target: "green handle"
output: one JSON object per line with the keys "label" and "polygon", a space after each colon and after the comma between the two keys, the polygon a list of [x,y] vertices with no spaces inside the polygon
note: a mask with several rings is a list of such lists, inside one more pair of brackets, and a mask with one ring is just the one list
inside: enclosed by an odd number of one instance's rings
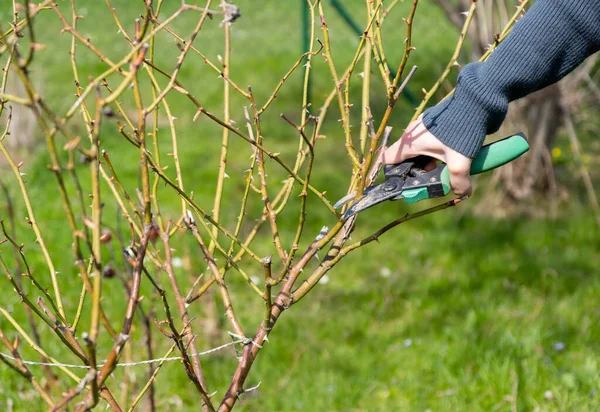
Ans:
{"label": "green handle", "polygon": [[[529,150],[529,146],[525,136],[521,134],[517,134],[503,139],[487,145],[483,146],[478,155],[472,162],[470,172],[473,175],[485,172],[501,166],[517,158]],[[430,198],[430,196],[426,188],[406,189],[401,195],[407,203],[413,203]],[[444,195],[447,195],[451,191],[449,170],[446,166],[442,171],[441,176],[441,182]]]}
{"label": "green handle", "polygon": [[471,175],[482,173],[501,166],[517,158],[529,150],[529,146],[527,141],[523,134],[517,134],[482,147],[477,157],[473,160],[470,171]]}
{"label": "green handle", "polygon": [[[476,158],[472,162],[469,174],[474,175],[488,171],[506,164],[517,158],[529,150],[528,142],[523,134],[517,134],[483,146]],[[447,194],[450,192],[450,177],[448,169],[446,167],[442,172],[441,177],[444,193]]]}

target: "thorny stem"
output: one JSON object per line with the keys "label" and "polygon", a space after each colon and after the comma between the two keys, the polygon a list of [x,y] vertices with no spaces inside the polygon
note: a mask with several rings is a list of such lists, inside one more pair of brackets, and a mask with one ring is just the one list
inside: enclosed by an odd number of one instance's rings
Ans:
{"label": "thorny stem", "polygon": [[[288,71],[281,79],[270,96],[265,104],[256,112],[256,116],[260,116],[271,104],[274,101],[283,85],[288,78],[305,59],[310,59],[310,57],[318,55],[324,47],[322,43],[319,40],[320,48],[314,52],[310,51],[305,53],[301,55]],[[251,96],[250,91],[246,95]]]}
{"label": "thorny stem", "polygon": [[[239,236],[246,213],[246,209],[253,178],[253,173],[257,158],[257,151],[255,148],[251,160],[250,168],[245,171],[246,175],[246,183],[242,199],[239,213],[233,235],[236,239]],[[192,296],[192,293],[201,279],[202,273],[196,280],[192,286],[186,298],[188,304],[200,298],[215,281],[215,277],[211,277],[204,285],[200,287],[196,295]],[[226,255],[228,260],[230,260],[222,271],[222,277],[232,267],[235,262],[239,261],[246,250],[242,249],[234,258],[232,255],[236,242],[232,240]],[[252,140],[255,140],[252,127],[252,123],[250,119],[247,107],[244,107],[245,118],[249,135]],[[253,239],[253,234],[256,234],[256,229],[266,218],[263,213],[263,217],[251,232],[244,244],[248,246]],[[250,278],[245,276],[246,279],[260,296],[261,292]]]}
{"label": "thorny stem", "polygon": [[333,248],[323,260],[319,266],[300,287],[297,288],[292,294],[292,303],[296,304],[310,291],[327,272],[345,256],[352,251],[373,241],[378,241],[380,236],[395,227],[407,221],[427,215],[456,205],[467,197],[450,200],[450,201],[441,204],[421,211],[413,214],[408,214],[391,222],[362,240],[336,250]]}
{"label": "thorny stem", "polygon": [[[59,189],[65,210],[67,219],[71,228],[74,238],[77,237],[78,230],[75,223],[74,216],[61,173],[61,166],[56,151],[54,140],[56,129],[50,129],[41,115],[37,107],[31,106],[36,117],[45,134],[48,147],[52,161],[52,170],[57,178]],[[69,145],[71,145],[78,139],[72,139],[67,131],[61,126],[56,117],[43,102],[42,98],[34,91],[25,68],[18,67],[18,73],[23,83],[32,102],[37,102],[42,110],[48,115],[59,130],[70,140]],[[77,257],[77,263],[82,277],[89,291],[91,292],[91,286],[88,275],[83,264],[83,258],[80,254],[78,245],[79,239],[74,240],[74,246]],[[108,332],[113,336],[115,335],[102,310],[100,310],[102,320]],[[74,70],[76,82],[77,80],[76,67],[72,58]],[[86,113],[84,105],[83,110],[84,116]]]}
{"label": "thorny stem", "polygon": [[76,38],[82,43],[86,45],[90,50],[100,58],[100,60],[112,67],[118,66],[113,62],[91,43],[90,39],[87,39],[78,32],[76,31],[74,27],[70,26],[64,15],[60,12],[56,3],[51,4],[53,9],[65,27],[64,31],[71,33],[72,36]]}
{"label": "thorny stem", "polygon": [[[17,247],[16,242],[11,242],[13,245],[13,252],[15,265],[14,272],[15,282],[17,283],[18,289],[22,288],[23,270],[20,261],[21,257],[25,262],[25,257],[21,247]],[[15,212],[11,196],[5,184],[0,179],[0,185],[5,195],[7,212],[10,224],[10,231],[14,236],[16,233],[16,229]],[[33,315],[34,310],[28,306],[26,306],[26,312],[27,316],[34,340],[40,346],[41,341],[36,321]],[[45,365],[44,368],[49,382],[56,382],[57,378],[48,365]],[[6,239],[10,241],[11,237],[5,228],[3,222],[0,221]],[[40,290],[45,296],[47,293],[46,288]],[[46,362],[45,358],[41,357],[41,361]],[[29,267],[27,263],[25,267]]]}
{"label": "thorny stem", "polygon": [[[133,45],[133,42],[122,25],[115,11],[115,9],[112,5],[110,1],[111,0],[105,0],[109,10],[118,28],[120,33],[124,36],[129,43]],[[75,25],[73,25],[74,30],[75,29]]]}
{"label": "thorny stem", "polygon": [[244,347],[240,362],[229,387],[219,407],[219,411],[230,411],[235,404],[240,394],[244,392],[243,387],[244,383],[260,349],[268,337],[268,335],[282,313],[291,306],[291,290],[301,272],[306,265],[323,246],[330,242],[333,237],[342,227],[344,223],[338,222],[330,231],[314,240],[303,255],[294,266],[290,269],[289,274],[286,278],[281,289],[272,305],[269,322],[263,322],[256,333],[253,339],[247,343]]}
{"label": "thorny stem", "polygon": [[[129,298],[121,331],[105,363],[98,374],[97,381],[98,387],[101,387],[105,381],[112,373],[117,364],[122,349],[126,342],[128,341],[133,323],[133,319],[139,300],[139,294],[141,282],[143,263],[149,241],[151,230],[151,225],[146,225],[144,229],[144,233],[140,241],[138,253],[133,274],[133,278],[130,297]],[[90,392],[81,404],[79,404],[76,410],[81,411],[93,406],[93,397]]]}
{"label": "thorny stem", "polygon": [[13,249],[17,250],[25,266],[25,273],[22,273],[21,276],[27,276],[32,283],[42,294],[51,304],[55,312],[58,313],[56,305],[49,293],[47,292],[46,288],[41,285],[33,275],[27,260],[23,251],[23,247],[17,244],[9,235],[6,230],[3,221],[0,221],[1,227],[6,240],[12,244]]}
{"label": "thorny stem", "polygon": [[[160,168],[159,131],[159,110],[157,106],[152,112],[152,136],[153,148],[157,164]],[[153,207],[155,211],[158,227],[162,229],[164,224],[159,204],[158,191],[160,180],[159,176],[154,176],[154,183],[152,187],[152,197]],[[149,66],[145,65],[149,77],[152,83],[152,98],[156,99],[160,89],[153,74],[153,68]],[[165,98],[161,101],[165,109],[165,113],[167,114],[171,133],[175,133],[173,116],[171,114],[169,106]],[[150,61],[154,62],[156,38],[152,37],[149,45],[148,58]],[[148,22],[153,15],[150,4],[146,3]],[[150,392],[151,404],[154,408],[154,385]],[[181,178],[178,157],[175,162],[178,173],[178,178]],[[162,5],[162,0],[158,5],[156,12],[158,14]],[[182,217],[185,210],[184,203],[182,200]],[[142,34],[136,33],[136,38]],[[182,188],[182,181],[179,182]],[[157,25],[153,23],[154,28]]]}
{"label": "thorny stem", "polygon": [[[281,281],[287,272],[292,261],[299,247],[299,244],[306,220],[307,188],[313,168],[314,156],[314,148],[316,141],[317,123],[318,123],[317,119],[309,118],[306,123],[300,126],[295,125],[293,122],[282,115],[283,118],[298,131],[302,138],[308,149],[308,162],[306,170],[305,183],[300,194],[300,205],[299,220],[292,246],[281,272],[280,276],[275,280],[270,280],[273,284],[281,282]],[[307,137],[304,130],[306,125],[311,120],[313,120],[313,131],[310,139]]]}
{"label": "thorny stem", "polygon": [[[398,0],[395,1],[390,4],[387,9],[383,11],[383,17],[382,14],[383,0],[377,0],[377,6],[374,35],[376,36],[375,47],[381,59],[381,62],[384,69],[385,74],[384,79],[388,80],[390,76],[390,72],[386,56],[384,50],[381,29],[382,24],[385,17],[390,11],[398,1]],[[372,0],[367,2],[371,10],[372,10]],[[390,85],[386,83],[386,88]],[[370,11],[371,14],[373,11]]]}
{"label": "thorny stem", "polygon": [[[234,231],[234,236],[238,237],[240,233],[246,212],[246,209],[251,186],[252,186],[253,174],[257,158],[257,150],[253,148],[250,166],[245,172],[246,174],[246,182],[239,213]],[[249,136],[253,140],[255,140],[252,127],[252,123],[248,112],[248,108],[244,106],[244,114]],[[235,244],[236,243],[232,241],[229,248],[228,256],[232,255]]]}
{"label": "thorny stem", "polygon": [[476,9],[477,3],[473,0],[469,8],[465,22],[461,31],[459,37],[455,50],[443,73],[430,89],[426,92],[422,101],[416,110],[411,120],[412,121],[416,120],[424,110],[428,103],[441,85],[446,79],[450,73],[453,67],[457,65],[457,61],[461,51]]}
{"label": "thorny stem", "polygon": [[182,66],[185,58],[189,51],[191,46],[202,27],[208,15],[208,9],[212,1],[213,0],[207,0],[205,8],[196,26],[193,31],[189,41],[185,45],[177,61],[175,69],[171,75],[169,83],[156,98],[146,109],[147,113],[151,112],[164,98],[169,91],[173,89],[176,80]]}
{"label": "thorny stem", "polygon": [[222,300],[225,307],[227,317],[236,333],[241,336],[245,335],[234,311],[230,296],[222,275],[215,262],[214,257],[207,248],[198,231],[194,221],[190,219],[186,219],[186,223],[197,241],[203,253],[205,262],[207,263],[213,275],[221,293]]}
{"label": "thorny stem", "polygon": [[263,298],[265,302],[265,312],[263,320],[263,327],[268,330],[271,328],[270,319],[270,315],[272,307],[272,298],[271,294],[272,286],[271,258],[270,256],[263,259],[264,271],[264,279],[265,285],[264,287]]}
{"label": "thorny stem", "polygon": [[[359,136],[360,146],[361,152],[364,158],[368,132],[368,123],[367,125],[368,117],[367,108],[370,107],[371,68],[372,44],[373,28],[369,28],[366,33],[367,37],[369,40],[365,46],[363,60],[363,67],[362,78],[363,82],[362,87],[361,114],[361,120]],[[373,12],[371,1],[366,1],[367,11],[367,19],[369,20]],[[377,21],[377,27],[379,27],[379,23]]]}
{"label": "thorny stem", "polygon": [[200,362],[198,354],[198,349],[196,341],[191,325],[191,319],[187,310],[187,304],[184,296],[182,295],[173,269],[171,251],[168,235],[163,232],[161,236],[163,242],[165,254],[165,265],[164,269],[167,273],[169,278],[176,302],[184,328],[180,335],[184,337],[184,348],[190,350],[193,360],[193,369],[196,377],[205,393],[207,386]]}
{"label": "thorny stem", "polygon": [[[365,61],[370,59],[370,50],[363,52],[363,46],[370,44],[367,40],[369,36],[381,6],[381,1],[375,9],[367,16],[369,17],[366,28],[362,35],[354,57],[349,67],[348,74],[345,76],[346,80],[344,83],[344,101],[345,119],[350,123],[350,109],[352,105],[350,101],[350,84],[353,71],[361,55],[364,56]],[[362,146],[362,139],[361,142],[361,152],[365,152]],[[364,81],[363,83],[363,88],[366,87]],[[363,105],[363,111],[365,106],[369,106],[367,105],[369,104]],[[363,76],[367,75],[363,71]],[[361,126],[361,134],[362,132],[362,124]]]}
{"label": "thorny stem", "polygon": [[529,0],[519,0],[520,4],[516,11],[504,27],[501,33],[495,39],[494,43],[484,54],[479,61],[485,61],[489,56],[508,35],[509,35],[512,28],[517,19],[522,15],[525,9],[529,2]]}
{"label": "thorny stem", "polygon": [[[297,168],[292,169],[280,159],[280,153],[273,152],[268,150],[247,135],[241,132],[240,130],[225,122],[204,108],[196,98],[176,80],[174,89],[180,93],[185,95],[198,109],[194,117],[194,121],[202,114],[206,116],[218,124],[222,127],[226,128],[231,132],[240,137],[253,146],[264,153],[273,160],[280,165],[283,169],[287,171],[292,178],[300,184],[304,184],[304,180],[297,174]],[[311,185],[309,185],[309,190],[315,194],[336,217],[338,215],[329,201],[325,198],[324,194]],[[153,67],[159,72],[170,79],[170,75],[164,71],[154,66]],[[145,63],[152,64],[146,60]]]}
{"label": "thorny stem", "polygon": [[[88,361],[78,344],[74,339],[72,331],[57,321],[57,320],[45,306],[43,306],[43,312],[31,301],[16,282],[14,278],[11,274],[4,260],[0,256],[0,266],[4,272],[22,301],[26,305],[43,321],[53,330],[67,348],[68,348],[86,364]],[[41,302],[41,298],[38,298],[38,303]]]}
{"label": "thorny stem", "polygon": [[401,79],[409,57],[411,51],[415,49],[412,45],[412,28],[414,17],[419,1],[420,0],[412,0],[412,5],[408,16],[405,20],[406,25],[406,29],[405,50],[401,62],[397,71],[396,76],[393,81],[392,86],[388,92],[388,104],[397,102],[393,99],[394,93]]}
{"label": "thorny stem", "polygon": [[27,57],[18,63],[21,67],[25,68],[29,66],[32,60],[37,46],[34,29],[32,22],[32,18],[30,15],[31,6],[30,4],[30,0],[25,0],[25,18],[29,36],[29,41],[30,43],[28,52]]}
{"label": "thorny stem", "polygon": [[[165,362],[165,360],[161,360],[148,380],[144,386],[140,391],[140,392],[132,402],[129,408],[128,407],[128,412],[133,412],[139,402],[148,389],[152,386],[155,381],[158,374],[161,368]],[[176,348],[176,344],[173,344],[165,354],[163,357],[163,359],[169,356]]]}
{"label": "thorny stem", "polygon": [[[352,161],[354,168],[360,169],[361,165],[354,147],[352,141],[350,126],[349,112],[347,111],[342,90],[342,85],[337,74],[331,50],[328,27],[323,12],[322,2],[319,2],[319,10],[322,30],[324,38],[325,50],[325,58],[328,64],[333,79],[338,100],[341,117],[340,121],[342,124],[345,136],[345,143],[349,156]],[[363,35],[359,48],[353,61],[355,64],[363,44],[365,36]],[[350,76],[353,68],[353,64],[351,64],[348,77],[345,80],[346,84],[350,82]]]}
{"label": "thorny stem", "polygon": [[[226,176],[227,158],[229,142],[229,129],[222,128],[221,150],[216,189],[213,206],[213,218],[216,222],[220,221],[221,204],[224,182]],[[223,25],[224,35],[224,57],[222,62],[223,66],[223,77],[229,77],[230,71],[231,37],[231,26],[228,22]],[[224,80],[223,85],[223,121],[229,124],[231,119],[230,116],[230,85],[228,81]],[[213,227],[212,232],[212,236],[218,239],[218,227]],[[211,241],[208,248],[209,252],[214,254],[215,244]],[[225,7],[225,1],[221,0],[221,5],[224,10]]]}
{"label": "thorny stem", "polygon": [[[152,160],[148,158],[149,165],[155,173],[157,173],[169,186],[177,191],[177,192],[186,202],[192,209],[200,219],[201,223],[204,228],[208,230],[208,223],[209,223],[219,228],[219,231],[242,247],[246,253],[247,253],[258,262],[260,262],[260,258],[251,250],[249,249],[248,245],[241,241],[229,231],[220,225],[207,213],[188,195],[180,190],[177,185],[172,182],[164,173],[161,169],[158,168]],[[213,240],[217,240],[213,238]]]}
{"label": "thorny stem", "polygon": [[63,117],[63,121],[64,123],[73,116],[75,112],[84,101],[88,94],[109,76],[120,69],[124,65],[131,61],[132,57],[136,55],[148,41],[152,38],[166,26],[172,22],[183,13],[184,9],[179,9],[168,18],[150,32],[146,36],[141,42],[134,46],[132,50],[121,60],[103,73],[92,80],[86,88],[81,92],[79,97]]}
{"label": "thorny stem", "polygon": [[[230,386],[220,406],[219,411],[230,411],[243,391],[243,386],[254,361],[272,328],[283,312],[289,308],[292,304],[296,303],[309,292],[323,275],[344,256],[351,251],[378,238],[382,234],[394,227],[406,221],[456,205],[460,200],[456,199],[451,201],[415,214],[409,215],[392,222],[362,241],[343,248],[339,245],[332,249],[313,273],[301,286],[292,293],[291,290],[302,268],[315,254],[324,240],[314,241],[297,264],[291,269],[290,274],[273,303],[268,324],[269,328],[262,323],[251,342],[245,345],[240,363],[233,378]],[[338,240],[347,239],[349,228],[346,233],[342,233]],[[326,238],[331,239],[329,234]],[[352,221],[349,226],[353,225]]]}
{"label": "thorny stem", "polygon": [[[313,53],[306,54],[306,59],[303,83],[302,97],[301,116],[300,124],[304,124],[308,115],[310,102],[308,101],[309,97],[310,77],[312,67]],[[309,51],[313,49],[315,40],[315,7],[310,0],[306,0],[309,6],[310,12],[310,30]],[[299,168],[303,158],[301,154],[304,142],[300,135],[299,140],[298,154],[294,168],[296,172]],[[293,182],[290,181],[290,187]],[[319,49],[320,52],[323,49]]]}
{"label": "thorny stem", "polygon": [[[523,15],[525,9],[529,2],[529,0],[520,0],[520,4],[516,11],[504,27],[501,33],[497,36],[495,36],[494,42],[488,49],[481,57],[478,62],[486,61],[491,54],[506,38],[510,33],[515,23],[519,17]],[[454,93],[454,89],[443,98],[445,99]]]}
{"label": "thorny stem", "polygon": [[[85,269],[83,254],[81,250],[81,237],[75,223],[74,219],[69,219],[73,240],[72,247],[77,260],[77,265],[80,271],[80,276],[85,279],[83,285],[77,312],[73,324],[73,329],[76,330],[82,312],[84,299],[89,286],[90,291],[92,290],[89,275],[91,272],[93,262],[91,262],[87,270]],[[69,162],[67,168],[69,169],[77,188],[82,213],[85,219],[87,219],[87,206],[84,197],[83,191],[79,183],[73,162],[73,152],[75,148],[71,146],[69,148]],[[71,56],[71,63],[77,94],[81,92],[80,84],[75,53],[76,45],[75,37],[72,37],[70,54]],[[81,112],[85,122],[87,132],[91,137],[92,133],[92,120],[85,104],[81,105]],[[75,10],[75,0],[71,0],[72,27],[76,30],[76,26],[78,17]],[[84,224],[84,235],[88,240],[89,236],[89,229]],[[92,249],[88,242],[88,246]]]}
{"label": "thorny stem", "polygon": [[38,392],[44,401],[52,408],[55,404],[51,397],[48,393],[37,380],[33,374],[28,369],[22,359],[16,346],[13,345],[5,335],[3,331],[0,328],[0,339],[9,350],[14,358],[16,358],[16,364],[12,364],[5,356],[0,354],[0,360],[18,373],[31,383]]}
{"label": "thorny stem", "polygon": [[[277,224],[277,215],[272,205],[272,203],[269,197],[267,181],[267,177],[264,158],[264,152],[260,150],[256,153],[257,159],[258,172],[260,183],[260,192],[264,206],[270,225],[273,239],[273,243],[282,262],[287,261],[287,255],[282,245],[280,234]],[[260,116],[256,105],[254,99],[251,88],[249,88],[249,94],[251,97],[251,104],[254,114],[254,122],[256,130],[256,139],[257,147],[263,143],[263,139],[260,120]]]}
{"label": "thorny stem", "polygon": [[357,189],[357,196],[361,195],[364,189],[369,183],[365,180],[374,155],[379,139],[382,135],[394,109],[397,99],[395,92],[397,88],[408,60],[410,53],[414,49],[411,42],[412,38],[412,24],[419,0],[413,0],[411,8],[408,17],[405,19],[407,36],[405,40],[405,50],[395,78],[391,86],[388,90],[388,105],[382,119],[376,134],[371,140],[371,144],[369,150],[366,154]]}
{"label": "thorny stem", "polygon": [[[225,75],[224,71],[209,59],[202,52],[192,45],[190,49],[200,56],[203,60],[205,64],[212,68],[215,72],[227,82],[240,94],[246,98],[248,98],[247,93],[239,86],[227,75]],[[169,28],[165,26],[165,31],[172,35],[175,39],[185,45],[187,42],[175,32]],[[160,23],[155,17],[153,20],[158,23]]]}
{"label": "thorny stem", "polygon": [[[101,291],[102,283],[101,242],[100,244],[101,230],[102,209],[99,178],[99,166],[100,126],[102,106],[99,105],[100,96],[97,96],[96,118],[94,120],[90,136],[91,144],[90,155],[91,153],[90,172],[92,187],[92,270],[94,274],[93,290],[92,295],[92,306],[90,328],[88,343],[91,358],[95,359],[96,355],[96,343],[99,332],[100,310]],[[94,405],[97,404],[99,397],[98,388],[94,374],[92,381],[92,390]],[[92,365],[92,375],[96,370],[95,365]]]}
{"label": "thorny stem", "polygon": [[[6,37],[15,32],[19,34],[23,27],[31,22],[33,17],[37,15],[41,11],[49,8],[49,6],[54,0],[46,0],[34,7],[30,7],[30,11],[28,15],[28,18],[24,18],[18,22],[15,20],[9,29],[0,35],[0,41],[3,41]],[[15,18],[17,17],[15,13]],[[15,3],[13,0],[13,4]]]}
{"label": "thorny stem", "polygon": [[58,365],[55,366],[65,373],[69,377],[77,382],[80,380],[70,369],[63,366],[54,358],[50,356],[38,345],[34,341],[23,329],[20,325],[10,314],[7,310],[0,306],[0,314],[4,316],[13,326],[17,331],[27,342],[33,349],[50,362]]}
{"label": "thorny stem", "polygon": [[[25,203],[28,215],[28,223],[32,228],[36,236],[36,241],[42,250],[50,276],[54,293],[54,297],[60,320],[66,323],[66,319],[59,285],[57,277],[57,273],[47,248],[33,211],[32,204],[21,173],[8,151],[1,138],[0,140],[0,149],[7,160],[13,172],[21,190],[22,197]],[[8,130],[8,124],[6,129]],[[10,124],[10,119],[8,123]]]}
{"label": "thorny stem", "polygon": [[[272,152],[268,150],[256,141],[252,141],[248,136],[217,118],[201,106],[198,104],[198,110],[197,114],[203,114],[222,126],[227,128],[235,134],[242,138],[272,159],[291,175],[299,184],[304,184],[304,180],[294,171],[279,158],[279,153]],[[308,185],[309,189],[321,200],[334,215],[338,215],[337,214],[329,201],[325,198],[323,193],[320,192],[311,185]]]}

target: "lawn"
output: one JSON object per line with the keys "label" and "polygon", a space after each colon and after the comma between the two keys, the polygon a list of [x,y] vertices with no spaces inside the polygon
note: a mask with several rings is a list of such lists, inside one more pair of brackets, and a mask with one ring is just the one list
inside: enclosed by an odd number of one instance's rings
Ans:
{"label": "lawn", "polygon": [[[251,372],[246,386],[261,385],[256,391],[240,396],[239,411],[590,411],[599,409],[600,296],[600,234],[579,183],[574,181],[569,161],[558,165],[559,183],[569,188],[570,198],[561,202],[559,215],[554,219],[509,213],[502,220],[476,214],[472,207],[484,197],[485,176],[478,180],[479,189],[468,203],[408,222],[348,256],[302,302],[281,317]],[[263,103],[301,53],[301,1],[238,1],[242,16],[232,27],[231,77],[238,85],[252,85],[257,101]],[[37,151],[25,157],[22,169],[37,218],[60,275],[67,312],[74,316],[81,289],[73,262],[70,236],[41,134]],[[217,175],[222,130],[204,117],[193,123],[195,109],[182,95],[168,95],[179,138],[182,172],[187,190],[193,190],[196,200],[210,211]],[[35,18],[38,42],[47,46],[36,54],[32,71],[47,102],[58,113],[64,113],[75,100],[69,60],[70,36],[50,9]],[[412,63],[420,66],[409,87],[416,96],[441,74],[458,35],[431,1],[421,4],[415,18]],[[342,131],[336,120],[337,113],[324,125],[311,182],[333,201],[345,195],[351,167],[343,145]],[[292,162],[297,150],[296,131],[278,117],[280,112],[297,121],[301,111],[302,72],[293,73],[263,118],[265,145],[281,152],[284,160]],[[103,1],[79,0],[79,30],[110,57],[118,60],[129,49]],[[155,383],[158,410],[199,410],[200,398],[178,361],[165,364]],[[196,55],[189,54],[178,79],[212,112],[222,115],[223,81]],[[120,179],[131,194],[138,186],[138,150],[123,140],[114,119],[106,119],[102,134],[102,146],[118,169]],[[232,137],[224,196],[223,221],[235,222],[250,150]],[[0,406],[5,410],[45,410],[45,406],[25,380],[0,364]],[[26,213],[10,169],[0,169],[0,175],[17,207],[18,235],[34,272],[49,285],[44,261],[25,222]],[[360,239],[405,213],[431,206],[426,202],[408,206],[395,201],[362,213],[352,238]],[[352,59],[359,39],[325,1],[335,62],[340,72]],[[201,358],[208,382],[217,399],[224,393],[238,362],[230,349]],[[241,279],[232,281],[231,288],[245,333],[252,335],[264,312],[260,302]],[[410,6],[406,0],[390,13],[383,33],[390,63],[396,67],[403,51],[404,22]],[[195,45],[215,62],[223,52],[223,38],[217,16],[201,32]],[[323,56],[314,57],[312,87],[313,107],[319,108],[333,84]],[[324,225],[334,225],[332,217],[314,197],[309,197],[308,221],[301,248],[306,246]],[[207,267],[191,239],[178,241],[176,249],[189,258],[193,273],[177,270],[186,291],[192,276]],[[101,73],[107,67],[81,45],[76,52],[81,80]],[[0,280],[1,305],[26,325],[25,311],[5,277]],[[227,324],[219,294],[214,292],[215,319],[222,333],[199,344],[201,351],[227,341]],[[172,69],[180,50],[167,33],[161,33],[162,47],[156,57],[158,65]],[[139,1],[111,1],[130,31],[142,8]],[[74,362],[49,328],[40,328],[45,349],[59,360]],[[297,208],[290,208],[278,218],[282,238],[290,245],[297,226]],[[373,83],[372,108],[377,123],[386,106],[384,85]],[[391,123],[399,131],[413,114],[409,104],[403,100]],[[116,205],[107,202],[104,222],[112,228],[125,226]],[[171,26],[179,33],[190,33],[199,14],[186,13]],[[162,215],[177,216],[180,201],[176,196],[161,196]],[[135,384],[130,390],[137,393],[147,378],[144,365],[127,369]],[[119,298],[107,305],[108,316],[118,325],[126,302]],[[242,125],[244,100],[234,94],[231,118]],[[170,342],[152,325],[156,341],[155,358],[165,353]],[[365,23],[362,0],[344,4],[357,21]],[[116,278],[104,280],[105,297],[124,293]],[[128,356],[146,358],[135,350],[143,346],[140,330],[134,332]],[[272,240],[264,235],[255,246],[263,254],[273,253]],[[2,29],[11,18],[11,5],[5,0],[0,6]],[[121,368],[108,383],[119,398],[118,381],[124,373]],[[168,123],[161,112],[160,132],[169,146]],[[76,134],[85,135],[85,127],[79,119],[68,124]],[[89,311],[84,310],[78,334],[89,329]],[[16,330],[2,317],[0,327],[12,339]],[[269,163],[273,182],[287,174]],[[23,358],[40,359],[22,341]],[[180,2],[167,2],[163,19],[175,10]],[[588,146],[594,131],[581,130],[582,141]],[[260,202],[249,205],[249,214],[260,215]],[[143,285],[145,299],[156,300],[149,285]],[[351,91],[354,101],[360,101],[360,81]],[[560,136],[555,144],[568,152],[568,141]],[[12,251],[3,244],[0,251],[11,262]],[[58,1],[61,11],[69,13],[69,1]],[[76,165],[81,176],[88,174],[88,165]],[[0,219],[9,219],[4,204],[0,207]],[[106,263],[119,264],[105,249]],[[207,314],[199,308],[196,328]],[[31,370],[41,379],[42,369],[32,365]],[[110,343],[106,336],[100,346],[108,350]],[[82,178],[86,194],[91,188]]]}

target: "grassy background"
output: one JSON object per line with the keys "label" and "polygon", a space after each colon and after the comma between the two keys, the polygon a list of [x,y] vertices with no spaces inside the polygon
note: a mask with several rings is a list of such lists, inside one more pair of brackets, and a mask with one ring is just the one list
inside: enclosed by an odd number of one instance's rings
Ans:
{"label": "grassy background", "polygon": [[[476,217],[471,208],[486,193],[482,190],[460,207],[408,222],[371,245],[354,253],[329,274],[310,296],[283,316],[250,374],[248,385],[263,382],[257,392],[241,397],[240,411],[336,410],[341,411],[385,411],[597,410],[599,381],[598,360],[600,327],[598,250],[600,235],[576,184],[571,184],[570,196],[557,219],[531,219],[516,214],[501,220]],[[300,1],[238,1],[243,17],[232,27],[232,77],[240,86],[251,84],[260,104],[301,52]],[[46,167],[49,160],[42,147],[33,159],[28,155],[24,167],[35,212],[60,274],[68,312],[73,316],[80,291],[70,252],[71,234],[66,228],[53,177]],[[207,209],[211,209],[222,131],[205,118],[193,123],[194,107],[174,93],[168,99],[176,119],[185,185]],[[38,41],[47,47],[36,55],[33,75],[41,82],[43,95],[59,114],[74,102],[71,70],[67,64],[70,36],[59,32],[62,26],[51,10],[36,18]],[[410,87],[415,91],[428,86],[438,76],[452,52],[456,34],[433,4],[424,1],[417,13],[411,62],[420,67]],[[334,200],[344,195],[351,166],[345,154],[334,104],[319,147],[312,183]],[[302,75],[295,72],[263,118],[265,145],[293,160],[297,145],[294,130],[278,118],[280,113],[299,119]],[[79,1],[79,31],[115,60],[129,49],[102,1]],[[160,409],[197,409],[200,401],[179,363],[167,364],[155,383]],[[189,54],[179,78],[209,110],[220,115],[222,109],[222,83],[198,56]],[[138,186],[137,151],[120,138],[115,124],[106,121],[101,140],[131,194]],[[245,144],[233,138],[225,190],[224,221],[234,223],[249,152]],[[0,406],[43,411],[43,405],[21,378],[0,366]],[[351,61],[358,39],[328,6],[328,17],[335,60],[340,71]],[[263,316],[261,303],[232,275],[234,302],[249,335]],[[421,208],[392,203],[363,213],[353,237],[360,238],[403,213]],[[237,363],[229,353],[202,359],[210,387],[222,395]],[[390,14],[384,34],[390,62],[395,66],[401,54],[407,4],[401,4]],[[196,43],[213,61],[224,51],[217,20],[207,23]],[[332,85],[324,60],[318,56],[313,63],[313,107],[318,108]],[[315,198],[309,198],[309,219],[302,245],[306,245],[323,225],[332,225],[332,219]],[[23,242],[34,273],[46,281],[43,261],[26,226],[19,226],[18,239]],[[107,68],[80,45],[76,52],[82,80]],[[162,67],[172,68],[179,52],[174,41],[163,32],[157,60]],[[19,321],[26,317],[8,281],[3,278],[0,299]],[[297,220],[297,207],[288,207],[279,220],[283,242],[292,242]],[[141,12],[140,3],[121,0],[112,2],[127,28]],[[60,347],[55,336],[42,328],[44,348],[65,362],[74,362]],[[171,26],[181,35],[189,33],[199,15],[189,12]],[[160,203],[164,216],[175,216],[180,202],[163,190]],[[372,107],[377,118],[386,105],[382,86],[374,81]],[[25,215],[9,170],[1,170],[2,180],[9,183],[21,223]],[[399,131],[413,111],[403,102],[391,124]],[[120,298],[109,303],[109,315],[118,325],[124,308]],[[563,182],[572,181],[571,162],[564,159],[557,169]],[[233,119],[243,125],[242,99],[233,97]],[[117,280],[104,282],[107,297],[124,293]],[[364,21],[362,0],[345,5],[356,18]],[[191,256],[194,276],[205,267],[194,248]],[[116,206],[107,203],[105,223],[115,226]],[[11,18],[9,1],[0,2],[0,22]],[[267,235],[256,246],[259,253],[273,253]],[[273,182],[286,176],[272,164],[267,165]],[[165,152],[170,148],[168,129],[160,128]],[[140,386],[145,380],[144,368],[132,370]],[[260,214],[260,201],[250,204],[250,216]],[[159,338],[156,357],[164,352],[167,341]],[[82,123],[69,124],[76,133],[85,134]],[[85,183],[88,167],[81,164],[77,169]],[[12,335],[13,328],[0,318],[1,329]],[[587,148],[593,131],[581,130]],[[36,359],[34,353],[22,344],[25,358]],[[360,97],[360,82],[356,79],[352,97]],[[217,297],[218,321],[226,328]],[[139,330],[134,332],[134,349],[140,345]],[[87,330],[87,311],[78,333]],[[60,9],[68,14],[68,2],[60,1]],[[165,8],[164,17],[174,11],[175,3]],[[182,241],[181,249],[194,247],[192,242]],[[191,276],[180,272],[184,286]],[[568,147],[564,139],[557,140],[558,147]],[[195,314],[202,318],[201,306]],[[3,207],[0,218],[7,218]]]}

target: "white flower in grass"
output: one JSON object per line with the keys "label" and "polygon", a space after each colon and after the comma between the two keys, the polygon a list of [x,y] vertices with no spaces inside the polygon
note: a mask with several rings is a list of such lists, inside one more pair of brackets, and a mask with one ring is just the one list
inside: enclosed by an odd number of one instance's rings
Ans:
{"label": "white flower in grass", "polygon": [[175,268],[179,268],[183,267],[183,259],[179,257],[173,257],[172,262],[172,266]]}

